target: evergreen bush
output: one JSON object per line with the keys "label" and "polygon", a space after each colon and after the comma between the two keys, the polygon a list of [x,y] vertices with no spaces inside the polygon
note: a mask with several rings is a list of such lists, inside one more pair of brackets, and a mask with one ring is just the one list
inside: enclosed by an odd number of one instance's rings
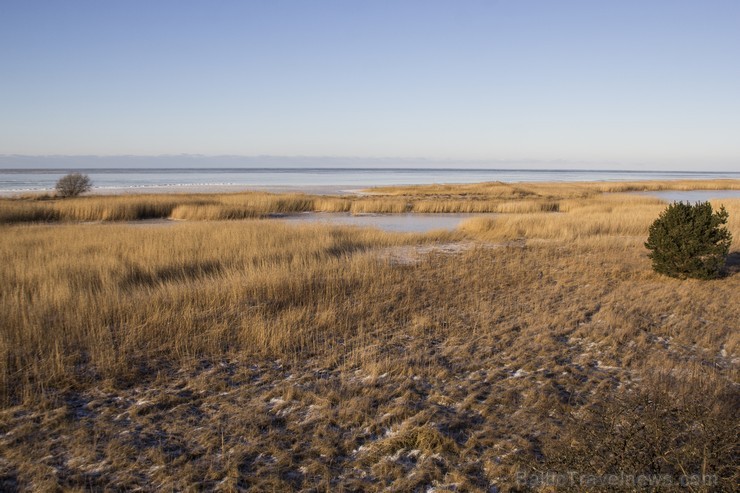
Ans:
{"label": "evergreen bush", "polygon": [[729,230],[724,226],[727,222],[728,214],[722,206],[716,213],[709,202],[686,203],[674,202],[650,225],[649,234],[645,247],[652,251],[648,254],[653,263],[653,269],[657,272],[671,277],[686,278],[713,279],[721,275],[732,239]]}

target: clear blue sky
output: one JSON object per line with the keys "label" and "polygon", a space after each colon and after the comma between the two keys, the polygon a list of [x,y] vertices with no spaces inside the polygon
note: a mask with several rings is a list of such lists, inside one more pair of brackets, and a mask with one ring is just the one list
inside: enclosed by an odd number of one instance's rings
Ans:
{"label": "clear blue sky", "polygon": [[632,164],[680,169],[740,170],[740,1],[695,0],[406,1],[402,0],[206,1],[0,0],[0,154],[202,154],[419,157],[443,159],[570,161]]}

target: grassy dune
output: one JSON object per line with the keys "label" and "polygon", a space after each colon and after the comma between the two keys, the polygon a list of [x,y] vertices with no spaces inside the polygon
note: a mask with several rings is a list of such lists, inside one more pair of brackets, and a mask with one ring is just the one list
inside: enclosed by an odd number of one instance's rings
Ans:
{"label": "grassy dune", "polygon": [[[470,220],[458,232],[430,235],[393,234],[361,229],[287,225],[273,220],[207,221],[146,226],[123,224],[0,225],[0,400],[0,490],[181,490],[190,488],[229,491],[428,491],[552,491],[532,480],[536,472],[570,471],[597,476],[609,473],[666,475],[676,482],[660,491],[685,491],[677,484],[683,474],[705,474],[708,480],[693,491],[732,491],[738,482],[738,394],[740,258],[740,200],[724,200],[735,240],[726,278],[715,281],[674,280],[653,274],[643,245],[649,224],[665,206],[651,198],[595,193],[590,186],[540,185],[540,194],[506,198],[510,212],[490,220]],[[91,198],[88,203],[147,204],[187,219],[237,218],[247,194],[211,198],[153,197]],[[265,195],[255,209],[333,207],[356,211],[402,203],[432,205],[443,197],[417,192],[418,201]],[[411,248],[426,252],[410,262],[399,262],[391,253]],[[52,204],[86,213],[87,199]],[[565,490],[612,491],[608,488],[573,485]],[[558,213],[537,208],[545,202],[558,203]],[[434,249],[452,243],[466,248]]]}

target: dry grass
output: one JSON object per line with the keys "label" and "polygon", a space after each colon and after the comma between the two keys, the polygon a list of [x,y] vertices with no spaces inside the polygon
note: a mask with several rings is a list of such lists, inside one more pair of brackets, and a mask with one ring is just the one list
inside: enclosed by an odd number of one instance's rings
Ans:
{"label": "dry grass", "polygon": [[[649,223],[664,206],[649,198],[595,195],[580,199],[558,199],[561,213],[516,213],[466,224],[463,232],[434,236],[396,235],[361,229],[289,226],[275,221],[205,222],[146,227],[117,224],[0,226],[0,376],[5,408],[0,415],[0,490],[175,490],[456,491],[552,491],[545,485],[516,482],[517,474],[572,471],[582,474],[659,474],[678,480],[682,474],[707,474],[717,483],[692,487],[696,491],[732,491],[737,484],[739,307],[733,300],[739,291],[740,200],[725,200],[736,241],[729,276],[717,281],[674,280],[653,274],[643,244]],[[433,249],[418,262],[396,264],[388,249],[457,240],[476,245],[453,253]],[[575,485],[564,490],[610,491],[615,488]],[[189,204],[183,215],[213,204]],[[660,491],[681,491],[677,484]]]}
{"label": "dry grass", "polygon": [[411,211],[421,213],[521,213],[544,212],[557,212],[559,209],[559,203],[555,201],[543,199],[537,200],[519,200],[507,201],[487,200],[483,199],[475,200],[457,199],[453,200],[447,199],[422,199],[411,202]]}
{"label": "dry grass", "polygon": [[256,218],[272,215],[312,211],[321,212],[383,213],[417,212],[422,213],[531,213],[564,211],[580,198],[609,197],[601,194],[634,191],[708,189],[740,189],[740,180],[698,180],[693,181],[617,183],[609,182],[547,184],[539,183],[489,183],[466,185],[436,185],[413,187],[384,187],[373,189],[367,196],[317,196],[301,194],[274,194],[259,192],[220,194],[185,194],[106,196],[90,196],[61,200],[52,198],[22,197],[11,199],[0,199],[0,223],[67,221],[126,221],[157,218],[196,220],[218,220]]}
{"label": "dry grass", "polygon": [[[536,213],[503,215],[492,218],[473,218],[467,221],[461,226],[462,230],[479,238],[491,241],[522,239],[569,240],[578,240],[599,238],[647,236],[649,226],[666,206],[664,202],[647,197],[617,195],[600,196],[584,201],[571,200],[561,203],[561,214]],[[713,205],[716,209],[723,204],[730,215],[728,226],[733,235],[733,245],[736,249],[740,243],[740,199],[723,199],[714,201]]]}
{"label": "dry grass", "polygon": [[480,197],[510,200],[536,197],[547,198],[588,198],[600,193],[619,193],[639,191],[682,190],[740,190],[740,180],[732,179],[718,179],[716,180],[674,180],[623,182],[574,182],[548,183],[544,182],[518,183],[490,182],[467,184],[445,184],[379,187],[366,190],[366,192],[381,195],[418,197],[422,196],[441,197],[464,197],[471,198]]}
{"label": "dry grass", "polygon": [[181,194],[105,196],[88,196],[62,200],[0,199],[0,223],[44,221],[127,221],[143,219],[162,218],[205,220],[238,219],[261,217],[271,214],[301,212],[314,210],[339,211],[348,209],[347,201],[339,197],[317,197],[300,194],[272,194],[256,192],[235,194]]}
{"label": "dry grass", "polygon": [[[420,237],[348,229],[300,228],[269,222],[209,223],[146,228],[134,226],[96,225],[50,227],[5,227],[0,247],[5,262],[0,267],[0,281],[4,287],[0,301],[0,387],[4,400],[37,394],[52,384],[75,378],[80,364],[94,375],[113,376],[130,369],[133,359],[145,360],[162,353],[180,359],[221,355],[228,348],[243,349],[260,354],[283,354],[328,343],[324,337],[341,336],[332,332],[313,334],[304,326],[317,315],[312,311],[315,296],[340,296],[346,284],[373,271],[353,252],[416,242]],[[341,267],[342,277],[333,273]]]}

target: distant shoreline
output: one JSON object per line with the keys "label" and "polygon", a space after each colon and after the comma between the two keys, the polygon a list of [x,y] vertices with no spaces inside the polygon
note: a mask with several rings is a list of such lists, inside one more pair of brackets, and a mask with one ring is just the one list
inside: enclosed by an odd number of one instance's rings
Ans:
{"label": "distant shoreline", "polygon": [[0,169],[0,197],[51,192],[57,180],[69,171],[78,171],[89,175],[94,185],[93,194],[192,193],[224,193],[246,191],[262,191],[278,193],[305,193],[317,195],[355,194],[359,190],[377,187],[445,184],[454,185],[495,182],[510,183],[634,182],[639,181],[708,180],[726,179],[740,180],[740,172],[580,170],[550,170],[408,168],[180,168],[143,169],[103,168],[71,169]]}
{"label": "distant shoreline", "polygon": [[[155,194],[212,194],[250,192],[288,193],[300,193],[312,195],[363,195],[361,189],[337,185],[295,186],[259,186],[237,185],[206,185],[173,185],[129,187],[94,187],[87,195],[132,195]],[[31,189],[27,190],[0,190],[0,197],[7,198],[28,195],[40,195],[54,193],[54,189]]]}
{"label": "distant shoreline", "polygon": [[[148,195],[197,194],[224,194],[246,192],[263,192],[279,194],[294,194],[341,196],[352,195],[356,196],[374,195],[372,189],[379,189],[436,186],[472,186],[490,182],[483,181],[464,183],[424,183],[402,184],[330,184],[280,185],[210,184],[205,183],[195,184],[144,185],[123,187],[110,186],[94,187],[86,196],[117,195]],[[685,184],[695,182],[697,186],[696,190],[712,190],[719,191],[723,188],[705,187],[707,181],[727,182],[727,190],[740,190],[740,172],[736,178],[718,178],[709,180],[700,178],[688,179],[679,177],[668,179],[642,179],[588,180],[576,181],[564,180],[517,182],[503,182],[521,184],[558,185],[592,183],[621,183],[652,184],[659,182],[666,185],[665,190],[673,190],[671,183],[681,186],[675,189],[686,190]],[[0,190],[0,198],[9,198],[49,194],[55,193],[52,187],[42,189]],[[642,193],[650,194],[649,190]]]}

